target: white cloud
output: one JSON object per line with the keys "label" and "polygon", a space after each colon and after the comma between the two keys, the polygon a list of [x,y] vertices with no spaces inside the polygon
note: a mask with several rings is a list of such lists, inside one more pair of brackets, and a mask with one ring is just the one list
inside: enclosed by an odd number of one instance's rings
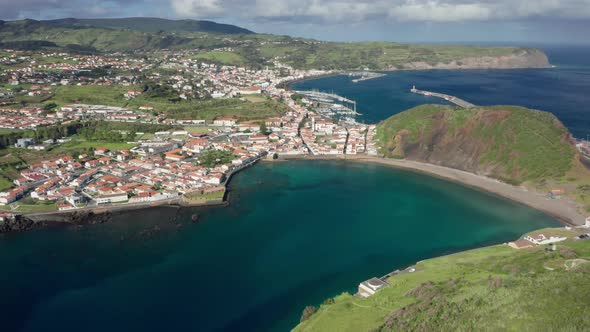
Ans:
{"label": "white cloud", "polygon": [[370,22],[376,20],[431,22],[493,21],[504,20],[521,20],[542,18],[553,19],[590,19],[590,0],[17,0],[0,0],[0,18],[11,18],[27,16],[36,18],[66,16],[136,16],[139,10],[144,11],[151,16],[194,18],[217,18],[221,17],[242,20],[263,20],[286,21],[298,23],[333,22],[343,23],[358,22]]}
{"label": "white cloud", "polygon": [[176,14],[182,17],[201,17],[214,16],[222,13],[229,8],[224,8],[220,0],[171,0],[171,5],[174,10]]}
{"label": "white cloud", "polygon": [[389,16],[400,20],[428,21],[441,22],[467,21],[478,20],[488,20],[492,15],[492,10],[484,5],[478,4],[458,4],[440,3],[431,1],[423,3],[409,3],[396,6],[390,9]]}
{"label": "white cloud", "polygon": [[386,18],[399,21],[421,21],[444,22],[477,21],[523,19],[535,17],[560,18],[590,18],[590,0],[430,0],[169,0],[177,15],[185,17],[190,16],[194,17],[229,16],[254,19],[259,18],[290,21],[336,21],[340,22],[369,20],[375,18]]}

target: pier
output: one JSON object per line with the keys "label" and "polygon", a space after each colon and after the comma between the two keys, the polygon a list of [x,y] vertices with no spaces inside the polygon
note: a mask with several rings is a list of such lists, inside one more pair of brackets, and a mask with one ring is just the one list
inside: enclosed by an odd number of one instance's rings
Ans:
{"label": "pier", "polygon": [[351,82],[356,83],[372,79],[379,78],[387,75],[385,74],[380,73],[365,71],[361,71],[359,72],[351,72],[347,75],[352,76],[359,77],[361,78],[353,79]]}
{"label": "pier", "polygon": [[467,109],[476,107],[477,106],[457,97],[445,94],[428,91],[422,90],[418,90],[414,85],[410,91],[413,93],[420,94],[426,96],[431,96],[441,98],[458,106]]}

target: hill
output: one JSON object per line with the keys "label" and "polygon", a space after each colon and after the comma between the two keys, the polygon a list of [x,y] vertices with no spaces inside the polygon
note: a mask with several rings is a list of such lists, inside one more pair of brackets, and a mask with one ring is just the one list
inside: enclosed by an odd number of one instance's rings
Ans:
{"label": "hill", "polygon": [[29,50],[44,48],[64,48],[70,51],[123,51],[128,52],[160,50],[164,49],[197,51],[205,53],[204,58],[211,62],[232,65],[244,65],[260,68],[279,62],[304,69],[343,70],[371,69],[376,70],[421,69],[515,68],[546,67],[550,65],[546,55],[538,49],[511,47],[483,47],[440,45],[414,45],[385,42],[347,43],[325,42],[307,39],[253,33],[248,30],[234,26],[205,21],[183,20],[177,21],[154,18],[95,19],[76,19],[70,18],[47,21],[26,20],[0,22],[0,46]]}
{"label": "hill", "polygon": [[45,24],[55,27],[74,28],[102,28],[154,33],[159,32],[198,32],[228,34],[252,34],[252,31],[232,25],[226,24],[222,24],[210,21],[200,20],[172,20],[159,18],[137,17],[131,18],[95,19],[82,19],[70,18],[39,21]]}
{"label": "hill", "polygon": [[[587,281],[590,277],[590,241],[570,239],[557,244],[557,251],[546,251],[547,246],[516,250],[504,244],[460,253],[419,262],[414,266],[415,272],[403,273],[387,278],[389,285],[369,298],[361,299],[346,293],[324,302],[317,311],[312,307],[306,308],[308,318],[296,327],[294,331],[455,331],[580,331],[587,330],[590,320],[584,309],[590,305],[590,286]],[[552,234],[576,237],[576,231],[555,230],[543,230],[543,234]]]}
{"label": "hill", "polygon": [[496,178],[509,183],[520,184],[524,182],[535,183],[544,180],[562,180],[577,164],[577,155],[573,140],[569,132],[557,118],[550,113],[526,109],[521,107],[507,106],[480,107],[472,109],[459,109],[454,107],[438,105],[423,105],[395,115],[383,121],[378,125],[377,134],[381,151],[386,157],[403,158],[446,166]]}
{"label": "hill", "polygon": [[383,42],[348,43],[317,43],[299,42],[267,45],[261,46],[260,53],[265,57],[280,56],[281,60],[299,68],[315,68],[332,70],[336,69],[362,69],[366,68],[376,70],[417,69],[464,69],[487,68],[532,68],[549,66],[549,61],[546,55],[538,49],[511,47],[481,47],[454,45],[424,45]]}

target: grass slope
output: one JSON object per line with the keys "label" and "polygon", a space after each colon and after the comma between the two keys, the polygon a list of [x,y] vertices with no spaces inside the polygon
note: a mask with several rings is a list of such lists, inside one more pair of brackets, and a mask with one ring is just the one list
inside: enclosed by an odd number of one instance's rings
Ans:
{"label": "grass slope", "polygon": [[211,51],[209,52],[201,53],[195,56],[194,59],[206,60],[210,62],[223,65],[227,65],[242,66],[246,64],[246,60],[240,55],[234,52],[220,51]]}
{"label": "grass slope", "polygon": [[525,49],[510,47],[479,47],[444,45],[417,45],[383,42],[368,42],[366,43],[325,43],[317,44],[299,43],[277,46],[268,45],[261,51],[264,55],[285,56],[285,61],[298,67],[309,68],[334,69],[347,68],[359,68],[382,69],[394,67],[400,67],[404,64],[411,62],[423,62],[433,65],[440,62],[445,63],[470,57],[478,57],[489,56],[493,57],[510,55]]}
{"label": "grass slope", "polygon": [[573,167],[576,151],[568,131],[552,113],[530,110],[522,107],[504,106],[482,107],[467,110],[438,105],[423,105],[395,115],[381,122],[377,129],[377,136],[382,153],[387,157],[406,157],[410,159],[435,163],[491,176],[511,183],[534,182],[563,179]]}
{"label": "grass slope", "polygon": [[218,23],[210,21],[193,20],[189,19],[183,20],[171,20],[159,18],[139,17],[133,17],[129,18],[95,19],[78,19],[72,18],[40,21],[47,24],[58,27],[76,27],[80,28],[89,27],[93,27],[117,29],[124,29],[141,32],[157,32],[161,31],[170,32],[201,32],[231,34],[251,34],[252,31],[232,25]]}
{"label": "grass slope", "polygon": [[[205,52],[203,58],[221,63],[234,64],[244,63],[250,66],[258,68],[269,65],[274,61],[285,63],[297,68],[322,69],[389,69],[402,68],[409,63],[418,63],[432,65],[456,61],[461,65],[465,59],[507,56],[518,54],[524,57],[522,63],[512,64],[517,67],[540,66],[548,65],[542,52],[535,49],[511,47],[482,47],[439,45],[414,45],[385,42],[345,43],[324,42],[281,36],[254,34],[247,30],[205,21],[173,21],[151,18],[132,18],[130,19],[88,19],[84,20],[68,19],[49,21],[26,20],[3,22],[0,26],[0,46],[4,43],[14,48],[35,49],[46,47],[59,47],[71,49],[108,51],[113,50],[125,51],[171,49],[199,49]],[[222,47],[230,47],[234,50],[226,54],[206,53]]]}
{"label": "grass slope", "polygon": [[[590,301],[590,245],[590,241],[579,241],[569,240],[559,245],[556,252],[546,252],[543,247],[521,250],[516,250],[504,245],[489,247],[423,261],[416,264],[416,272],[395,276],[389,279],[389,286],[370,298],[360,299],[346,293],[324,303],[316,313],[296,327],[295,331],[447,331],[585,331],[590,323],[590,317],[585,313]],[[573,264],[578,265],[574,268],[565,268]]]}
{"label": "grass slope", "polygon": [[[169,97],[175,97],[179,94],[175,92],[169,96],[153,96],[149,93],[145,93],[131,100],[125,99],[124,94],[129,90],[135,90],[142,91],[143,86],[99,86],[95,85],[81,86],[68,85],[56,87],[50,96],[43,97],[43,103],[55,103],[60,107],[70,104],[89,104],[125,107],[136,109],[142,106],[152,106],[156,112],[166,112],[171,119],[183,119],[188,118],[197,119],[212,120],[218,117],[234,117],[240,121],[260,120],[281,115],[288,110],[287,106],[275,100],[259,96],[246,96],[243,100],[238,98],[226,99],[196,100],[198,99],[189,100],[171,101]],[[28,97],[21,97],[17,100],[33,103]]]}

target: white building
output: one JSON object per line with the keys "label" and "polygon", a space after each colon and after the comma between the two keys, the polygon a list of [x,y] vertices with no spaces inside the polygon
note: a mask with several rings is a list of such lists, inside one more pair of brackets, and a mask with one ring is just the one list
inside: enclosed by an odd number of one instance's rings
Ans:
{"label": "white building", "polygon": [[107,204],[128,201],[128,197],[127,193],[114,193],[116,194],[111,194],[98,196],[93,199],[98,203],[96,204]]}
{"label": "white building", "polygon": [[524,237],[524,239],[533,243],[537,245],[541,245],[554,243],[563,241],[567,239],[566,237],[549,236],[549,237],[543,234],[538,234],[534,235],[528,235]]}
{"label": "white building", "polygon": [[386,282],[380,279],[374,277],[370,279],[359,284],[358,290],[358,294],[362,297],[365,298],[375,294],[376,292],[385,287],[388,285]]}
{"label": "white building", "polygon": [[216,126],[233,126],[236,124],[236,120],[232,118],[222,117],[218,117],[220,118],[216,118],[213,123]]}

